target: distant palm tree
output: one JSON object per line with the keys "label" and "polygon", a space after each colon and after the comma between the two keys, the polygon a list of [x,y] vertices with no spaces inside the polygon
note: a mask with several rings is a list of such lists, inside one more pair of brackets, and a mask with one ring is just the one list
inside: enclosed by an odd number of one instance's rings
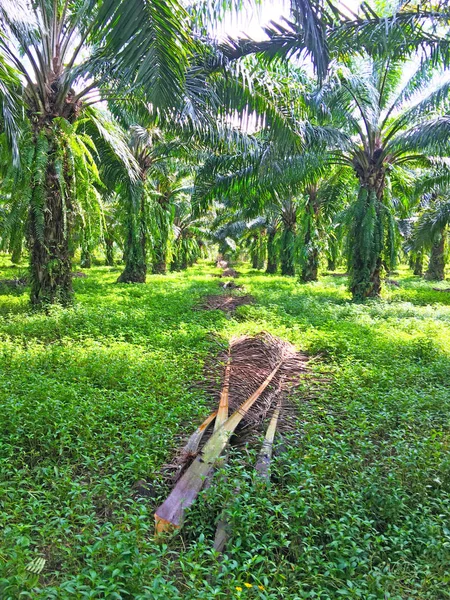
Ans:
{"label": "distant palm tree", "polygon": [[[349,255],[350,286],[354,298],[359,299],[379,295],[381,288],[381,272],[384,252],[394,250],[393,240],[395,187],[401,188],[407,169],[430,167],[433,163],[433,155],[447,155],[450,132],[450,118],[441,111],[446,106],[450,87],[450,77],[444,77],[433,87],[429,86],[432,72],[423,70],[420,64],[405,84],[402,79],[405,66],[387,59],[381,60],[362,59],[338,70],[335,76],[316,94],[315,101],[324,113],[324,121],[340,132],[347,132],[347,139],[343,147],[335,149],[331,154],[333,162],[353,170],[359,185],[357,198],[350,208]],[[422,93],[417,99],[417,90]]]}
{"label": "distant palm tree", "polygon": [[430,251],[430,257],[428,267],[424,278],[431,280],[443,280],[445,277],[445,271],[450,221],[450,204],[449,195],[450,189],[448,185],[433,185],[433,191],[428,194],[428,205],[420,215],[414,227],[409,245],[409,249],[420,255],[426,250]]}

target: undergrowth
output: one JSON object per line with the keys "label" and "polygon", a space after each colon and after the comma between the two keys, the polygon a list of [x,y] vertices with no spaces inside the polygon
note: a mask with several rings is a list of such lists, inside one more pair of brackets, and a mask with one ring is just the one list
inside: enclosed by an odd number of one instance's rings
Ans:
{"label": "undergrowth", "polygon": [[[306,284],[241,268],[240,282],[256,303],[239,307],[232,316],[216,311],[191,310],[207,295],[218,292],[217,270],[204,262],[184,273],[148,277],[147,285],[116,285],[117,269],[98,267],[86,271],[89,277],[74,280],[77,303],[71,308],[53,308],[49,314],[32,312],[27,305],[28,288],[0,288],[0,462],[0,598],[5,599],[100,598],[165,599],[257,598],[270,599],[338,598],[439,600],[450,597],[450,460],[449,455],[450,293],[433,291],[433,285],[413,277],[404,269],[396,277],[400,287],[387,286],[382,300],[351,304],[345,278],[323,277],[319,283]],[[157,541],[153,538],[153,510],[169,491],[160,468],[209,412],[212,400],[193,383],[201,381],[204,365],[224,347],[231,335],[264,331],[286,338],[311,355],[311,376],[293,397],[298,409],[297,430],[279,440],[270,485],[262,486],[251,471],[256,459],[254,449],[232,450],[225,477],[218,471],[215,482],[188,513],[183,532]],[[215,521],[224,511],[233,532],[221,562],[212,551]],[[136,481],[144,479],[152,484],[153,498],[140,498],[133,492]],[[26,567],[38,556],[47,561],[38,575]],[[9,280],[18,273],[3,261],[0,277]]]}

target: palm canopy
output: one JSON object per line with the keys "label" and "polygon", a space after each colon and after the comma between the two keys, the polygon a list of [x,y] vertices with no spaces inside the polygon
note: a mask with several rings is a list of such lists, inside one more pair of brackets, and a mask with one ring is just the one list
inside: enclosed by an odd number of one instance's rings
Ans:
{"label": "palm canopy", "polygon": [[248,54],[257,54],[266,59],[296,59],[309,56],[321,81],[325,77],[331,61],[358,54],[369,54],[377,59],[388,55],[394,60],[402,60],[420,52],[436,64],[443,62],[448,64],[450,55],[450,8],[445,0],[434,2],[400,0],[392,5],[380,4],[373,8],[368,2],[362,2],[357,15],[338,3],[321,0],[291,0],[291,18],[278,22],[271,22],[265,29],[267,40],[259,42],[248,38],[234,39],[230,38],[220,46],[225,56],[235,59]]}
{"label": "palm canopy", "polygon": [[33,2],[26,0],[0,0],[0,21],[2,28],[0,39],[0,64],[10,66],[24,83],[23,99],[27,115],[35,126],[48,123],[56,116],[72,121],[77,118],[82,106],[124,91],[125,87],[142,85],[147,90],[149,99],[162,105],[172,102],[173,97],[179,95],[185,75],[188,51],[187,14],[175,0],[157,0],[149,3],[138,0],[105,0],[98,2],[91,0],[76,1],[62,0]]}
{"label": "palm canopy", "polygon": [[[185,116],[190,125],[204,115],[205,68],[196,64],[198,44],[194,39],[192,10],[188,11],[176,0],[100,0],[17,0],[0,0],[0,93],[1,127],[14,152],[16,168],[21,158],[23,174],[11,174],[11,179],[32,177],[28,191],[30,240],[34,302],[61,300],[71,296],[70,262],[68,246],[72,220],[70,215],[77,193],[73,183],[80,179],[77,169],[89,164],[95,180],[95,154],[107,159],[102,175],[108,172],[106,166],[120,159],[130,180],[139,178],[138,164],[123,139],[118,144],[110,129],[116,127],[110,116],[111,128],[91,107],[101,101],[125,103],[144,98],[147,112],[156,111],[166,119]],[[209,10],[217,12],[219,6],[206,4],[202,12],[197,9],[196,22],[204,21]],[[90,139],[93,135],[101,139],[101,149]],[[234,3],[221,4],[222,12]]]}

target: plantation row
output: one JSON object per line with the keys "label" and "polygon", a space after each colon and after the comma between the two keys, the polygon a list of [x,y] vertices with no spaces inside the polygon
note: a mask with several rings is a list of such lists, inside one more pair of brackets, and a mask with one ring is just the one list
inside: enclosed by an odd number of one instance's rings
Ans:
{"label": "plantation row", "polygon": [[447,2],[396,2],[395,7],[363,3],[357,13],[317,0],[293,0],[290,19],[266,27],[264,41],[241,38],[217,39],[216,30],[225,17],[239,12],[239,3],[189,3],[187,7],[174,0],[124,0],[32,2],[0,3],[0,228],[2,249],[10,252],[14,264],[25,254],[30,262],[31,302],[37,305],[72,301],[73,291],[71,272],[74,255],[81,253],[81,267],[89,267],[95,252],[102,246],[107,266],[119,258],[125,263],[118,281],[144,283],[149,265],[153,274],[185,269],[216,246],[226,260],[248,255],[254,267],[298,277],[304,282],[317,280],[319,265],[331,270],[341,265],[349,274],[349,287],[355,299],[380,296],[383,276],[393,270],[397,261],[407,259],[417,275],[437,280],[445,278],[449,220],[449,75],[450,10]]}
{"label": "plantation row", "polygon": [[[405,266],[398,267],[397,285],[387,284],[383,301],[352,304],[344,278],[325,276],[318,282],[299,285],[295,278],[262,273],[240,264],[238,283],[253,300],[230,313],[205,300],[219,293],[219,269],[203,261],[186,271],[148,276],[147,285],[114,285],[121,268],[92,266],[87,277],[73,278],[77,303],[69,307],[53,306],[47,312],[29,311],[27,287],[2,288],[0,331],[0,419],[2,423],[0,489],[0,597],[11,600],[27,596],[37,600],[107,599],[166,600],[319,599],[416,600],[447,599],[449,583],[450,464],[449,459],[450,293],[432,289],[447,286],[417,279]],[[223,374],[229,341],[244,336],[248,341],[263,330],[294,345],[308,355],[308,370],[282,407],[290,406],[291,427],[276,435],[269,483],[262,486],[255,471],[265,432],[252,431],[251,444],[231,447],[208,489],[202,492],[187,512],[181,531],[155,539],[155,513],[171,492],[168,467],[196,429],[217,407]],[[266,370],[258,357],[258,368],[249,364],[242,374],[251,387]],[[2,255],[0,278],[19,274]],[[227,542],[220,558],[213,550],[221,540]],[[224,522],[226,537],[214,536]],[[235,437],[248,439],[248,426]],[[230,403],[237,398],[230,387]]]}

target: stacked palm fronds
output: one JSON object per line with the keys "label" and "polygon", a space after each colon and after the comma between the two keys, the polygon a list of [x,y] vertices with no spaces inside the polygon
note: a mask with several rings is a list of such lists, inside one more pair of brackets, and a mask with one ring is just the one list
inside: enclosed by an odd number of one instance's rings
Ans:
{"label": "stacked palm fronds", "polygon": [[[180,527],[183,520],[184,512],[195,500],[205,483],[210,480],[214,468],[233,435],[262,423],[275,406],[257,466],[257,470],[264,478],[268,478],[271,450],[280,413],[282,409],[282,398],[288,387],[296,383],[305,369],[305,356],[297,352],[291,344],[267,334],[261,334],[254,337],[242,337],[231,342],[225,372],[223,387],[218,410],[209,416],[191,437],[184,449],[181,458],[185,463],[184,469],[171,493],[155,513],[156,532],[161,532]],[[213,432],[200,451],[198,449],[205,431],[215,419],[215,424]]]}
{"label": "stacked palm fronds", "polygon": [[215,295],[206,296],[199,306],[200,309],[207,310],[221,310],[227,313],[233,312],[237,307],[248,304],[252,304],[254,300],[252,296],[248,295],[215,294]]}

